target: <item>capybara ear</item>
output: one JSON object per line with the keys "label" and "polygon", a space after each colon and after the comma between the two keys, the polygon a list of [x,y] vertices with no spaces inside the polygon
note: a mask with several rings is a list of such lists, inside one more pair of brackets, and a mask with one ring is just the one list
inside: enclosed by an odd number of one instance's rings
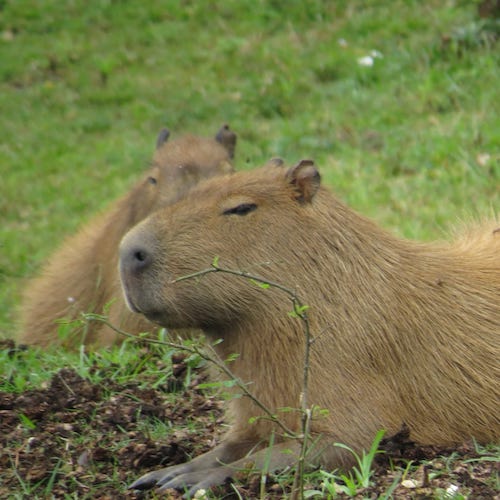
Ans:
{"label": "capybara ear", "polygon": [[275,158],[271,158],[266,164],[266,166],[277,167],[282,167],[284,164],[285,163],[283,159],[278,157],[273,157]]}
{"label": "capybara ear", "polygon": [[286,177],[289,183],[294,186],[296,195],[295,198],[302,203],[307,203],[311,202],[320,187],[321,177],[312,160],[302,160],[295,166],[290,168],[287,172]]}
{"label": "capybara ear", "polygon": [[224,146],[228,152],[231,159],[234,158],[234,154],[237,140],[237,136],[230,128],[228,124],[224,124],[217,133],[215,137],[216,141]]}
{"label": "capybara ear", "polygon": [[156,149],[160,148],[168,139],[170,135],[170,131],[166,128],[163,128],[159,133],[156,142]]}

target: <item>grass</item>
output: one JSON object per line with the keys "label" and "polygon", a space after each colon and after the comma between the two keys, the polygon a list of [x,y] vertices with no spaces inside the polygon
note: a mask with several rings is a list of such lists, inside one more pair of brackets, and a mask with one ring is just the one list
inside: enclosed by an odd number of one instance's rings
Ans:
{"label": "grass", "polygon": [[[0,378],[0,391],[12,393],[21,393],[32,388],[42,387],[63,367],[70,366],[81,377],[86,379],[91,383],[98,384],[104,381],[120,384],[137,383],[140,388],[149,387],[154,389],[166,385],[172,374],[172,357],[176,351],[159,343],[148,342],[147,347],[133,339],[126,339],[121,345],[112,349],[89,352],[82,346],[77,353],[57,348],[50,348],[44,351],[19,347],[11,349],[0,349],[0,365],[2,369],[2,378]],[[185,358],[186,371],[183,384],[187,387],[191,381],[193,372],[203,364],[200,357],[193,354]],[[164,340],[163,329],[159,331],[159,340]],[[147,374],[146,378],[141,378],[145,371]]]}
{"label": "grass", "polygon": [[[498,211],[500,198],[499,53],[495,42],[499,24],[478,19],[475,1],[337,1],[229,0],[223,3],[175,1],[148,4],[132,1],[69,2],[22,0],[0,0],[0,173],[0,337],[13,337],[16,326],[16,311],[23,286],[64,237],[125,190],[148,164],[159,129],[168,125],[174,136],[186,132],[212,135],[224,121],[238,133],[237,169],[252,168],[277,155],[292,163],[302,158],[313,158],[319,166],[325,183],[357,210],[377,220],[381,225],[406,237],[428,239],[443,236],[443,230],[462,220]],[[87,354],[32,352],[25,358],[0,354],[0,379],[7,381],[1,389],[16,392],[39,386],[61,367],[69,364],[89,376]],[[126,367],[139,349],[130,346],[92,357],[92,362],[109,374],[111,364],[118,379],[135,375]],[[373,66],[362,66],[359,60],[372,55]],[[161,371],[151,364],[151,381]]]}
{"label": "grass", "polygon": [[377,453],[380,453],[379,446],[385,432],[384,430],[380,430],[376,435],[368,452],[362,451],[361,455],[359,455],[343,443],[335,443],[336,446],[349,451],[353,456],[357,464],[348,474],[337,474],[322,470],[319,471],[322,478],[322,491],[310,490],[306,492],[305,498],[325,498],[325,495],[334,498],[338,493],[342,493],[350,497],[354,497],[362,490],[370,486],[373,473],[374,459]]}

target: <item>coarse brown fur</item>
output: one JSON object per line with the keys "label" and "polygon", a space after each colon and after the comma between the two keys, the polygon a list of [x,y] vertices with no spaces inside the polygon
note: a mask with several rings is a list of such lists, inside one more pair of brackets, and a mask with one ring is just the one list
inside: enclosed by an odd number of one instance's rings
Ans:
{"label": "coarse brown fur", "polygon": [[[397,238],[349,208],[320,185],[319,174],[311,162],[304,161],[294,168],[270,167],[232,174],[202,183],[182,201],[151,216],[129,232],[121,243],[121,278],[130,307],[165,326],[202,328],[209,340],[224,339],[215,347],[222,360],[235,353],[240,356],[229,366],[263,404],[277,414],[291,429],[300,432],[299,412],[280,412],[279,408],[299,408],[302,388],[305,338],[302,323],[289,315],[291,299],[278,288],[263,289],[247,279],[221,272],[177,282],[173,280],[208,268],[217,256],[220,267],[249,272],[296,290],[308,310],[313,340],[310,363],[308,403],[328,410],[328,415],[313,419],[311,433],[320,439],[310,460],[331,468],[348,464],[353,456],[331,443],[343,442],[357,451],[368,449],[378,429],[386,429],[388,437],[407,425],[415,442],[446,445],[473,437],[483,443],[500,439],[499,403],[500,399],[500,233],[498,220],[490,220],[449,243],[419,243]],[[259,469],[270,456],[269,468],[290,465],[297,454],[281,453],[285,448],[297,452],[298,443],[288,440],[280,444],[280,431],[266,419],[250,424],[249,417],[263,415],[251,400],[243,397],[231,400],[232,427],[220,446],[190,462],[151,473],[134,482],[132,488],[193,486],[191,491],[220,482],[251,459]],[[272,431],[278,432],[272,452],[254,452],[268,443]]]}
{"label": "coarse brown fur", "polygon": [[26,290],[21,308],[21,325],[19,339],[22,343],[43,346],[60,343],[73,348],[82,343],[91,346],[108,346],[122,339],[116,332],[102,323],[94,321],[85,322],[79,327],[73,328],[69,335],[61,339],[58,335],[59,319],[71,320],[80,316],[82,312],[103,314],[105,306],[109,304],[109,322],[133,334],[150,331],[154,326],[143,317],[131,313],[126,307],[120,288],[117,270],[119,241],[129,229],[157,209],[175,202],[203,178],[233,171],[231,162],[237,137],[225,124],[213,139],[187,135],[168,142],[169,132],[165,129],[159,134],[151,168],[127,194],[113,204],[106,212],[92,220],[75,235],[71,237],[49,258],[40,275],[31,282]]}

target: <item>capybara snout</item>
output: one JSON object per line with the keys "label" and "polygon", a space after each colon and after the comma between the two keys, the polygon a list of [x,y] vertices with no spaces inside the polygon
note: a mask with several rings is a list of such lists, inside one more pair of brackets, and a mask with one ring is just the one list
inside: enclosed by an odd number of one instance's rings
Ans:
{"label": "capybara snout", "polygon": [[[151,269],[154,259],[154,245],[152,241],[152,234],[146,235],[138,226],[137,230],[129,232],[121,242],[119,250],[119,270],[125,298],[128,307],[134,312],[145,312],[139,305],[139,299],[143,295],[142,286],[142,282],[146,279],[144,275]],[[134,289],[135,292],[133,296],[126,291]]]}

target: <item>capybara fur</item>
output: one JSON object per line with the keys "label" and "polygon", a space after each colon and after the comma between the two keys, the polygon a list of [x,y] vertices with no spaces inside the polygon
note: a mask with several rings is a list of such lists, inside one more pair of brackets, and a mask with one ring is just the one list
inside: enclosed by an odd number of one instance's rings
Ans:
{"label": "capybara fur", "polygon": [[[222,271],[182,280],[177,279],[217,266],[259,276],[295,291],[307,310],[312,335],[307,405],[328,410],[327,415],[316,415],[310,425],[314,444],[309,461],[329,468],[349,466],[353,455],[332,443],[343,442],[357,452],[369,448],[378,430],[384,429],[389,437],[406,425],[411,439],[419,443],[447,445],[473,437],[483,444],[500,438],[500,240],[499,221],[492,219],[448,243],[418,243],[395,237],[343,204],[321,185],[319,172],[311,161],[303,161],[293,168],[270,166],[248,172],[239,172],[200,183],[185,199],[152,215],[129,232],[120,245],[121,280],[130,307],[163,326],[202,328],[208,341],[223,340],[214,347],[222,360],[236,353],[238,358],[229,365],[235,376],[241,379],[258,400],[296,432],[300,433],[300,411],[280,412],[281,408],[301,408],[306,338],[303,322],[291,316],[292,303],[289,295],[276,287],[264,289],[251,280]],[[246,464],[273,469],[289,465],[297,459],[298,441],[283,438],[281,430],[267,419],[248,420],[264,414],[247,396],[230,401],[232,426],[222,443],[210,452],[184,464],[149,473],[133,483],[132,488],[191,486],[191,492],[218,483]],[[274,430],[275,440],[271,450],[265,448]]]}
{"label": "capybara fur", "polygon": [[[44,346],[60,343],[72,348],[82,344],[96,347],[110,345],[124,338],[101,322],[95,321],[82,322],[81,327],[73,326],[68,335],[61,337],[58,333],[60,326],[59,320],[70,320],[81,317],[81,313],[108,314],[111,323],[127,332],[134,334],[151,331],[154,326],[144,318],[130,312],[125,305],[118,278],[118,245],[124,234],[132,227],[154,211],[179,199],[201,179],[231,171],[236,140],[236,136],[225,124],[213,139],[189,135],[168,141],[169,132],[165,129],[160,132],[151,167],[134,187],[106,211],[86,225],[75,235],[71,237],[49,258],[39,277],[35,278],[27,287],[21,307],[21,323],[19,341],[26,344]],[[104,310],[109,304],[109,310]]]}

